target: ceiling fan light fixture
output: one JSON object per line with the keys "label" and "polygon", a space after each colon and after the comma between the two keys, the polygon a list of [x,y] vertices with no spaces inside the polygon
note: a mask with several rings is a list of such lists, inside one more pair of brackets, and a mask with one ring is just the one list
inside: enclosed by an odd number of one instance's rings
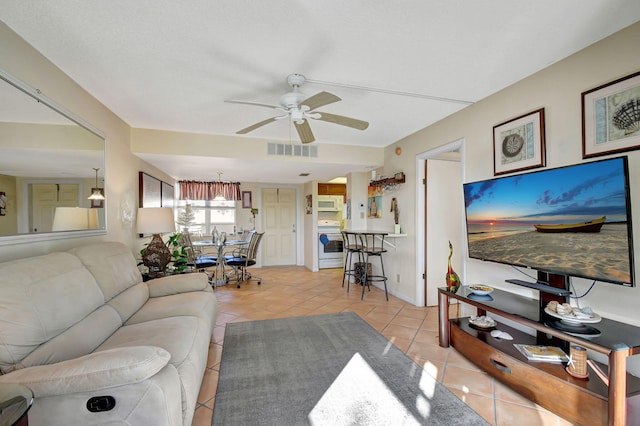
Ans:
{"label": "ceiling fan light fixture", "polygon": [[287,76],[287,82],[290,86],[294,87],[298,87],[302,85],[306,80],[305,76],[301,74],[297,73],[294,73]]}

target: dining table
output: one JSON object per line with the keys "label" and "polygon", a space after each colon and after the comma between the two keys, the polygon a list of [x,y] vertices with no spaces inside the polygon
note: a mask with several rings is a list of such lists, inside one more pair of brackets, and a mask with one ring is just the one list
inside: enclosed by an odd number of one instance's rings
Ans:
{"label": "dining table", "polygon": [[229,281],[225,271],[226,263],[225,255],[224,254],[225,248],[232,247],[238,247],[247,246],[249,242],[241,239],[225,239],[223,238],[216,241],[210,240],[203,240],[195,241],[192,243],[194,247],[217,247],[217,259],[216,263],[215,276],[212,280],[216,287],[222,286],[226,285]]}

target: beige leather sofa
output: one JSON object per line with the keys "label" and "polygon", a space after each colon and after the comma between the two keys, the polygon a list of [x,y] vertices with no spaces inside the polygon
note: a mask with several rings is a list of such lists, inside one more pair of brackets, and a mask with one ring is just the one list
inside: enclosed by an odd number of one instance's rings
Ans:
{"label": "beige leather sofa", "polygon": [[216,299],[205,275],[197,273],[172,276],[143,282],[131,249],[122,243],[107,242],[0,264],[0,383],[21,383],[34,392],[34,402],[28,417],[29,425],[190,425],[206,365],[210,341],[217,313]]}

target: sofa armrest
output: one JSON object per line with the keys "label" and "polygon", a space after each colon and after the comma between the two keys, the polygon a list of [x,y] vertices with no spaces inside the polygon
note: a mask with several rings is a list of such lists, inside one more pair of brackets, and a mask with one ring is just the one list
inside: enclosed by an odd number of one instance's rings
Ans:
{"label": "sofa armrest", "polygon": [[208,281],[206,274],[202,273],[188,273],[186,274],[181,274],[173,275],[151,280],[146,282],[149,288],[149,297],[158,297],[182,293],[197,291],[213,291]]}
{"label": "sofa armrest", "polygon": [[171,357],[168,351],[159,347],[151,346],[134,346],[117,348],[96,352],[77,358],[52,364],[23,368],[4,375],[0,376],[0,383],[14,383],[21,384],[31,389],[36,397],[43,397],[93,391],[140,382],[156,374],[167,365]]}

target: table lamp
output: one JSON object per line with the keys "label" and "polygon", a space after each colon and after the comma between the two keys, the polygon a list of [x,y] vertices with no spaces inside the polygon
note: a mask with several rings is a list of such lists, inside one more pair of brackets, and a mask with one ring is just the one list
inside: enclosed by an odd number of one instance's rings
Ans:
{"label": "table lamp", "polygon": [[147,246],[142,256],[143,264],[149,268],[150,275],[159,274],[163,273],[167,265],[171,259],[171,253],[162,239],[161,233],[175,231],[175,225],[172,208],[139,208],[137,218],[137,232],[141,234],[153,234],[152,240]]}
{"label": "table lamp", "polygon": [[55,208],[52,231],[62,231],[85,230],[89,229],[89,216],[87,208],[73,207],[57,207]]}
{"label": "table lamp", "polygon": [[98,210],[94,208],[90,208],[92,209],[87,209],[88,211],[88,229],[99,229],[99,223]]}

